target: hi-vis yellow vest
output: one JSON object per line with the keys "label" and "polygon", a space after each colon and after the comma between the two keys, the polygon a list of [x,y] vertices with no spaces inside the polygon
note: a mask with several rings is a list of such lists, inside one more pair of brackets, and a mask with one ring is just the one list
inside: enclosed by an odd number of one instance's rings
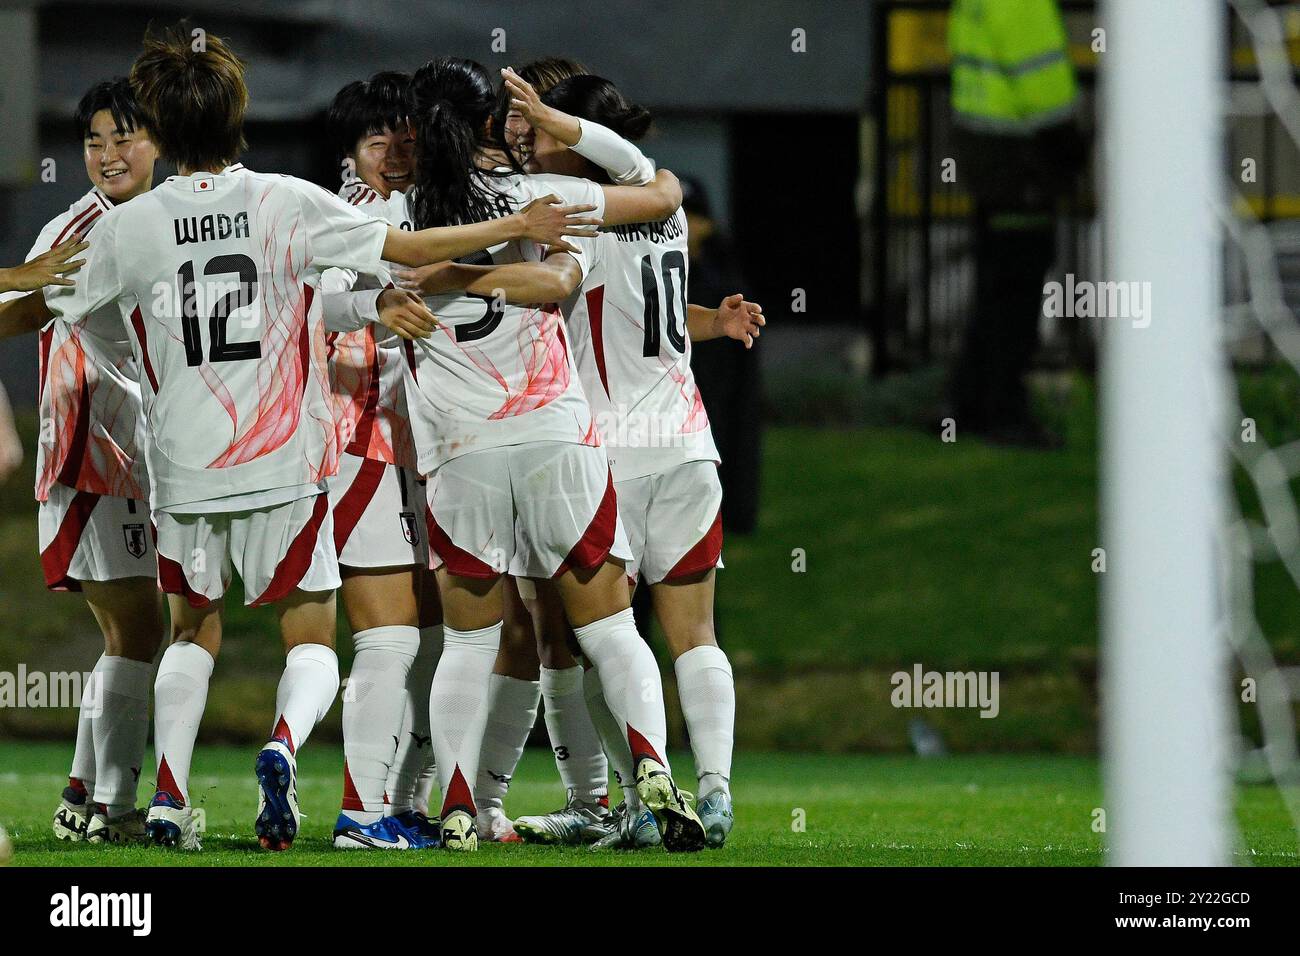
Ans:
{"label": "hi-vis yellow vest", "polygon": [[958,123],[968,128],[1007,135],[1031,135],[1035,130],[1067,120],[1073,113],[1077,94],[1076,80],[1068,55],[1064,26],[1055,0],[955,0],[950,14],[948,39],[952,58],[952,103]]}

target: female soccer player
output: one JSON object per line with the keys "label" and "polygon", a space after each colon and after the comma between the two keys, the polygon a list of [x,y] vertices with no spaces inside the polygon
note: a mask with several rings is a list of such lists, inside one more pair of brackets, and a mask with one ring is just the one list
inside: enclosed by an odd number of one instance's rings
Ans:
{"label": "female soccer player", "polygon": [[[144,838],[143,812],[136,810],[136,791],[147,736],[149,694],[155,654],[163,631],[147,495],[149,485],[142,448],[136,446],[142,411],[137,369],[116,305],[108,304],[75,323],[58,318],[45,324],[40,337],[40,434],[36,470],[41,555],[46,585],[53,591],[81,591],[104,635],[104,649],[83,696],[69,781],[53,817],[53,833],[61,840],[117,843]],[[67,258],[104,215],[152,189],[157,150],[141,124],[140,112],[125,78],[97,83],[81,98],[75,116],[91,190],[41,230],[16,289],[73,286],[73,279],[57,279],[58,262],[71,265]]]}
{"label": "female soccer player", "polygon": [[[425,490],[416,470],[402,384],[403,355],[398,337],[368,321],[364,328],[330,338],[331,383],[339,413],[341,454],[339,473],[330,484],[335,543],[342,579],[341,596],[353,635],[355,654],[343,705],[344,763],[343,802],[333,835],[338,848],[423,848],[437,843],[439,828],[430,822],[417,801],[421,784],[432,785],[432,756],[428,727],[429,690],[441,645],[441,609],[428,559],[423,516]],[[326,124],[344,171],[339,197],[361,210],[413,185],[414,137],[409,124],[409,74],[383,72],[341,88],[330,108]],[[381,287],[379,279],[333,268],[322,276],[323,291],[377,290],[369,295],[326,296],[327,321],[332,302],[340,299],[377,312],[386,297],[401,297],[407,293]]]}
{"label": "female soccer player", "polygon": [[[733,294],[716,310],[687,305],[686,222],[679,208],[667,220],[606,229],[598,240],[604,283],[601,297],[588,296],[568,317],[578,368],[610,454],[620,510],[635,556],[627,571],[634,587],[638,573],[650,584],[654,606],[672,657],[702,792],[700,811],[710,846],[722,846],[731,827],[730,771],[734,717],[734,687],[729,663],[713,632],[714,571],[721,557],[720,488],[716,472],[718,457],[690,366],[690,341],[729,335],[751,346],[765,321],[759,307]],[[649,113],[628,103],[611,81],[589,75],[569,76],[540,97],[526,80],[507,69],[504,80],[514,109],[533,127],[533,160],[542,171],[604,180],[634,181],[647,175],[638,150],[589,140],[612,129],[630,141],[641,138],[649,124]],[[516,820],[519,833],[542,837],[567,836],[572,830],[545,818]],[[542,610],[538,617],[545,632],[543,644],[563,648],[566,635],[556,627],[557,615]],[[626,779],[628,760],[618,739],[608,746],[617,771]],[[543,586],[538,595],[541,605],[555,604],[554,592]],[[628,815],[621,842],[636,830],[634,815]],[[597,727],[604,724],[592,696]],[[567,807],[561,824],[576,817]]]}
{"label": "female soccer player", "polygon": [[[582,649],[605,676],[608,701],[626,733],[642,798],[660,820],[668,850],[701,849],[705,835],[697,817],[671,780],[664,757],[665,728],[661,681],[652,655],[635,630],[622,567],[627,555],[606,457],[576,374],[555,303],[571,296],[590,266],[589,243],[578,241],[572,251],[555,251],[520,242],[493,244],[486,256],[452,269],[463,289],[427,299],[440,321],[437,333],[416,343],[406,391],[421,472],[429,476],[429,540],[436,556],[445,617],[444,650],[434,679],[430,718],[442,795],[443,847],[465,850],[477,848],[471,781],[475,780],[487,710],[489,680],[501,638],[503,574],[554,581]],[[390,221],[411,221],[417,229],[468,221],[487,215],[508,215],[543,190],[597,206],[607,224],[664,217],[680,203],[680,191],[672,174],[660,173],[651,187],[602,187],[560,177],[529,177],[501,164],[509,156],[489,138],[495,97],[486,69],[470,61],[443,56],[420,68],[413,81],[417,135],[417,184],[408,196],[389,199]],[[475,266],[490,267],[487,284],[474,280]],[[514,302],[553,303],[521,307]]]}
{"label": "female soccer player", "polygon": [[[256,174],[239,165],[248,95],[242,63],[218,37],[208,33],[204,49],[195,49],[187,27],[149,33],[130,75],[145,127],[163,158],[176,164],[180,173],[149,194],[104,213],[75,288],[46,291],[49,310],[79,328],[95,311],[116,303],[125,319],[142,378],[150,499],[158,536],[159,579],[169,601],[173,641],[163,656],[155,684],[158,785],[145,826],[155,842],[198,848],[187,785],[194,742],[221,636],[221,603],[234,568],[243,579],[248,603],[275,606],[286,652],[272,736],[255,761],[260,797],[254,832],[267,849],[287,849],[297,834],[296,752],[333,700],[338,684],[334,599],[339,580],[324,482],[337,468],[337,436],[328,393],[325,330],[316,290],[323,270],[336,266],[374,275],[385,260],[420,266],[528,235],[562,244],[565,235],[584,235],[590,222],[547,203],[488,222],[412,232],[393,229],[311,184],[290,177]],[[394,321],[409,334],[428,334],[434,319],[421,307]]]}

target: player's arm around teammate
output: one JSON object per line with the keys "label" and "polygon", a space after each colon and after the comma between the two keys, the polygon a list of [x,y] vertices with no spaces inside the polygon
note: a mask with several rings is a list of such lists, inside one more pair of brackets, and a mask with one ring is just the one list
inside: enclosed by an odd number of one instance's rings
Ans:
{"label": "player's arm around teammate", "polygon": [[[43,329],[40,401],[43,426],[37,457],[37,491],[43,571],[49,589],[81,592],[103,635],[104,649],[82,705],[69,780],[53,818],[55,836],[67,841],[126,842],[144,838],[143,817],[136,809],[136,791],[148,727],[148,704],[154,657],[163,633],[142,448],[136,446],[137,425],[143,413],[129,349],[122,339],[120,318],[112,305],[77,326],[51,318],[41,293],[20,296],[21,291],[46,287],[71,287],[85,260],[76,257],[88,248],[85,238],[102,215],[151,190],[157,152],[141,123],[140,113],[125,79],[96,83],[79,102],[76,119],[90,191],[44,228],[24,266],[4,271],[0,283],[12,292],[0,309],[0,335]],[[95,437],[88,443],[74,440],[79,426]]]}

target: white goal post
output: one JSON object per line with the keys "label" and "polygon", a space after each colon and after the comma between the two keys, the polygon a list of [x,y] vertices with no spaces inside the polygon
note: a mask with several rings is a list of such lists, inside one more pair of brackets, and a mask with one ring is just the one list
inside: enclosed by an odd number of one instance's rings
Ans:
{"label": "white goal post", "polygon": [[1146,324],[1117,316],[1104,321],[1102,363],[1102,542],[1107,557],[1102,583],[1102,722],[1109,863],[1116,865],[1225,865],[1232,853],[1227,617],[1223,552],[1228,461],[1223,439],[1226,363],[1221,343],[1222,286],[1223,98],[1225,86],[1224,0],[1106,0],[1102,21],[1108,44],[1101,61],[1101,167],[1107,280],[1150,283]]}

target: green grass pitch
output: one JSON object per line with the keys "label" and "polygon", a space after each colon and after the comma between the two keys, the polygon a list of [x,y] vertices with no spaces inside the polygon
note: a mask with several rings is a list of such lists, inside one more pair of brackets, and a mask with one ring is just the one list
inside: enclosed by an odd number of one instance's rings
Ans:
{"label": "green grass pitch", "polygon": [[[339,801],[341,752],[331,744],[306,745],[300,765],[299,790],[305,817],[303,831],[291,852],[275,854],[258,850],[251,829],[256,803],[252,748],[201,747],[196,756],[191,798],[206,809],[208,828],[201,853],[188,854],[151,848],[92,847],[59,843],[50,833],[50,818],[65,777],[70,745],[7,742],[0,745],[0,818],[16,845],[15,865],[45,866],[272,865],[483,865],[492,866],[603,865],[819,865],[823,866],[1094,865],[1103,862],[1103,835],[1093,830],[1094,810],[1102,804],[1098,767],[1092,758],[1060,756],[959,756],[926,760],[903,756],[740,754],[735,765],[737,825],[727,848],[682,857],[651,850],[633,854],[512,845],[486,845],[476,854],[333,851],[328,842]],[[1297,865],[1297,842],[1276,789],[1251,786],[1238,790],[1239,862],[1260,865]],[[562,802],[562,792],[548,753],[529,750],[517,774],[506,807],[513,814],[547,811]],[[690,768],[689,754],[673,754],[676,767]]]}

